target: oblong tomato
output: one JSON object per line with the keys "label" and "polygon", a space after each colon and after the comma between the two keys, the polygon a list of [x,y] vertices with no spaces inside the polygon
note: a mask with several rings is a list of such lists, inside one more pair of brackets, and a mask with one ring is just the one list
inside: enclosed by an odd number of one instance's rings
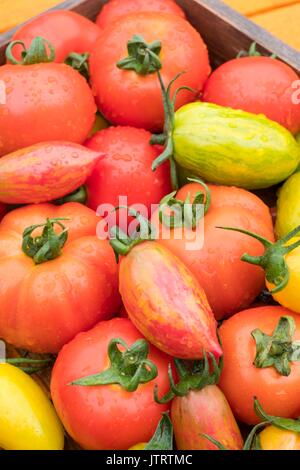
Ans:
{"label": "oblong tomato", "polygon": [[[90,53],[101,31],[97,25],[85,17],[75,12],[66,10],[56,10],[47,12],[34,18],[19,28],[13,36],[12,40],[18,40],[23,42],[27,49],[35,37],[42,37],[50,42],[55,49],[55,62],[63,62],[69,54],[73,52],[80,53]],[[23,47],[18,45],[14,49],[14,55],[20,61]]]}
{"label": "oblong tomato", "polygon": [[[0,337],[15,346],[39,353],[56,353],[64,344],[72,339],[78,332],[89,329],[99,321],[108,319],[118,312],[121,303],[118,291],[118,271],[114,254],[107,240],[99,240],[96,236],[96,227],[99,220],[94,211],[78,203],[68,203],[61,206],[55,206],[51,204],[27,205],[8,213],[2,220],[0,227]],[[38,264],[22,250],[23,234],[25,229],[37,224],[45,224],[47,219],[62,218],[61,222],[68,231],[68,239],[55,258]],[[42,227],[34,231],[32,237],[41,236]],[[55,233],[61,233],[62,229],[55,223]]]}
{"label": "oblong tomato", "polygon": [[77,144],[65,142],[46,142],[25,148],[14,152],[5,156],[0,159],[0,201],[10,204],[25,204],[45,202],[57,199],[70,193],[79,187],[84,183],[95,167],[98,161],[104,154],[88,150],[84,147]]}
{"label": "oblong tomato", "polygon": [[[126,57],[127,42],[138,34],[148,43],[159,40],[163,46],[159,56],[162,64],[161,73],[163,80],[167,84],[173,79],[176,74],[186,71],[176,82],[174,89],[183,85],[193,88],[196,93],[200,92],[210,72],[210,68],[207,49],[199,33],[185,20],[177,16],[164,13],[139,13],[123,17],[104,28],[90,56],[90,70],[92,86],[98,107],[102,114],[111,122],[118,125],[127,125],[154,131],[161,131],[164,123],[164,113],[160,86],[156,72],[142,76],[131,70],[124,70],[117,67],[117,63]],[[195,99],[195,94],[184,89],[178,96],[176,103],[176,109]]]}
{"label": "oblong tomato", "polygon": [[276,59],[260,56],[262,57],[245,57],[231,60],[223,64],[212,73],[205,85],[203,93],[203,100],[209,102],[236,109],[241,109],[256,114],[264,114],[270,119],[277,122],[288,129],[295,134],[300,131],[300,103],[295,102],[292,96],[296,93],[294,84],[299,80],[297,73],[288,65]]}
{"label": "oblong tomato", "polygon": [[[184,227],[170,229],[168,237],[164,235],[164,229],[158,218],[158,211],[153,214],[152,222],[158,228],[159,242],[179,257],[192,272],[204,290],[213,312],[218,320],[228,317],[244,308],[248,308],[264,287],[264,274],[262,268],[241,261],[241,257],[245,252],[260,256],[263,252],[263,248],[259,242],[245,235],[230,231],[222,230],[217,227],[241,227],[246,230],[254,231],[274,242],[272,218],[268,207],[255,195],[241,188],[220,186],[208,185],[211,196],[210,206],[203,220],[198,223],[195,230]],[[189,183],[181,188],[175,198],[183,202],[189,198],[190,203],[193,202],[197,193],[203,194],[204,190],[202,185],[198,183]],[[203,239],[203,244],[192,246],[192,242]]]}
{"label": "oblong tomato", "polygon": [[172,359],[151,345],[148,358],[155,364],[158,370],[157,378],[145,384],[140,384],[134,392],[125,391],[119,384],[89,386],[71,385],[72,382],[82,377],[98,373],[106,369],[109,365],[107,350],[110,341],[115,338],[121,338],[130,346],[139,339],[144,338],[128,319],[120,318],[105,322],[101,322],[90,331],[77,335],[75,339],[63,347],[57,358],[51,377],[51,395],[56,409],[67,431],[83,448],[91,450],[125,450],[139,442],[146,442],[150,440],[161,417],[161,413],[168,409],[168,405],[159,405],[154,401],[153,388],[156,383],[166,394],[168,390],[168,367]]}
{"label": "oblong tomato", "polygon": [[156,242],[146,241],[136,246],[121,260],[119,270],[119,288],[124,305],[129,317],[135,325],[151,343],[163,351],[175,357],[186,359],[201,359],[205,350],[212,353],[218,358],[222,353],[216,334],[216,322],[205,295],[203,289],[182,262],[168,250]]}
{"label": "oblong tomato", "polygon": [[[256,355],[256,343],[251,333],[258,329],[267,336],[272,335],[281,317],[286,316],[292,317],[295,324],[295,331],[291,338],[293,342],[300,341],[300,316],[289,310],[278,306],[266,306],[242,311],[224,322],[220,328],[219,333],[224,355],[224,366],[219,385],[228,400],[236,418],[248,424],[257,424],[260,420],[254,411],[253,400],[256,396],[265,412],[271,415],[289,418],[297,418],[300,413],[299,391],[300,381],[300,369],[299,362],[290,361],[290,372],[288,376],[282,375],[272,366],[263,368],[255,367],[254,362]],[[278,354],[280,351],[280,345],[278,345]]]}
{"label": "oblong tomato", "polygon": [[243,447],[243,440],[239,429],[226,398],[220,389],[215,385],[209,385],[200,390],[190,391],[185,397],[175,397],[172,402],[171,409],[171,417],[174,429],[176,444],[178,450],[217,450],[216,446],[206,438],[203,434],[207,435],[218,441],[229,450],[241,450]]}
{"label": "oblong tomato", "polygon": [[102,28],[110,25],[114,21],[123,16],[134,13],[146,12],[149,13],[153,12],[162,13],[169,13],[177,15],[185,19],[185,13],[174,0],[148,0],[146,3],[145,0],[111,0],[103,6],[96,20],[96,24]]}
{"label": "oblong tomato", "polygon": [[1,131],[0,150],[0,157],[19,149],[38,143],[56,140],[67,141],[82,144],[87,137],[93,125],[95,118],[96,107],[92,93],[85,79],[76,71],[64,64],[50,63],[42,63],[30,65],[14,65],[8,64],[0,67],[0,79],[4,84],[5,103],[0,103],[0,127]]}

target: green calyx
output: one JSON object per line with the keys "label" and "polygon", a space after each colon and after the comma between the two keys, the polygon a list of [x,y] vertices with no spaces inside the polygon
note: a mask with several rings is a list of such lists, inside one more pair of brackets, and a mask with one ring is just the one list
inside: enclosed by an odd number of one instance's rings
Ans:
{"label": "green calyx", "polygon": [[247,254],[244,254],[241,259],[246,262],[262,267],[265,271],[266,278],[268,282],[276,286],[269,292],[273,294],[277,293],[285,288],[289,280],[289,269],[285,259],[286,255],[295,249],[300,246],[300,239],[293,244],[287,245],[288,242],[299,234],[300,230],[300,225],[283,238],[275,243],[271,242],[265,238],[251,232],[237,228],[229,227],[216,227],[221,229],[234,231],[248,235],[256,239],[262,243],[265,248],[265,253],[261,256],[251,256]]}
{"label": "green calyx", "polygon": [[[199,221],[202,219],[209,209],[211,201],[211,193],[207,185],[201,180],[197,178],[188,178],[188,182],[195,182],[200,184],[204,189],[204,193],[200,191],[196,193],[193,203],[190,202],[190,195],[189,193],[185,201],[183,201],[176,199],[176,191],[164,197],[161,201],[159,207],[159,221],[169,228],[178,228],[187,227],[193,230],[197,228]],[[166,209],[171,209],[171,214],[165,213]]]}
{"label": "green calyx", "polygon": [[263,368],[274,367],[278,373],[284,376],[288,376],[291,373],[290,362],[300,361],[300,342],[298,341],[293,342],[293,337],[296,329],[294,319],[289,316],[282,316],[279,321],[272,336],[267,335],[257,328],[251,333],[256,343],[256,355],[254,361],[255,368]]}
{"label": "green calyx", "polygon": [[213,385],[218,383],[221,375],[223,364],[222,358],[218,366],[214,354],[208,353],[212,366],[212,371],[207,354],[205,351],[203,360],[191,361],[186,361],[179,359],[174,359],[174,363],[180,380],[175,385],[171,365],[169,365],[168,373],[170,385],[170,391],[161,398],[158,397],[158,389],[155,385],[154,394],[154,398],[157,403],[164,404],[172,400],[175,396],[182,397],[186,396],[191,390],[200,390],[209,385]]}
{"label": "green calyx", "polygon": [[[7,46],[6,53],[6,57],[9,62],[15,65],[31,65],[41,63],[46,63],[53,62],[55,58],[55,50],[51,43],[47,40],[41,37],[37,37],[32,40],[30,47],[27,49],[23,41],[19,40],[13,41]],[[16,59],[13,54],[13,50],[16,45],[21,45],[23,49],[21,54],[22,58],[20,61]]]}
{"label": "green calyx", "polygon": [[[68,231],[61,222],[69,219],[61,218],[56,218],[52,219],[48,219],[45,223],[31,226],[25,229],[23,233],[22,249],[25,254],[33,259],[35,264],[40,264],[55,259],[61,255],[61,251],[67,240],[68,236]],[[32,233],[37,229],[43,227],[42,234],[32,238]],[[57,234],[54,229],[55,224],[61,228],[61,232]]]}
{"label": "green calyx", "polygon": [[128,56],[117,63],[117,67],[124,70],[131,70],[135,71],[138,75],[147,75],[156,72],[161,69],[162,65],[159,56],[162,46],[159,40],[155,41],[150,44],[147,43],[142,36],[138,35],[134,35],[132,39],[129,40],[127,44]]}
{"label": "green calyx", "polygon": [[87,201],[87,191],[85,185],[81,186],[71,193],[63,197],[59,198],[54,201],[54,204],[58,205],[62,205],[66,203],[73,202],[81,203],[81,204],[85,205]]}
{"label": "green calyx", "polygon": [[[110,341],[108,348],[108,355],[110,362],[110,367],[102,372],[81,378],[72,382],[70,385],[89,386],[96,386],[112,384],[119,384],[125,390],[129,392],[133,392],[138,388],[139,384],[145,384],[155,379],[158,373],[156,365],[148,359],[149,346],[146,340],[142,339],[137,340],[132,346],[128,346],[122,338],[115,338]],[[120,352],[119,344],[125,350]]]}
{"label": "green calyx", "polygon": [[33,359],[26,357],[19,357],[15,358],[7,358],[0,362],[6,363],[17,367],[23,371],[30,375],[41,371],[49,367],[53,364],[53,358],[39,359]]}
{"label": "green calyx", "polygon": [[89,67],[89,63],[88,61],[90,54],[88,53],[84,53],[80,54],[75,52],[71,52],[67,57],[64,62],[65,64],[70,66],[75,70],[77,71],[88,81],[90,77]]}
{"label": "green calyx", "polygon": [[110,231],[110,244],[112,247],[118,260],[119,255],[125,256],[131,251],[133,247],[147,240],[155,239],[155,230],[151,223],[139,213],[133,209],[129,208],[126,206],[118,206],[115,211],[122,209],[126,209],[129,216],[136,218],[139,223],[138,227],[134,233],[130,236],[128,235],[122,230],[117,226],[112,227]]}
{"label": "green calyx", "polygon": [[166,88],[160,73],[159,70],[157,73],[161,89],[163,102],[165,119],[164,126],[164,134],[153,135],[150,141],[151,145],[164,144],[165,146],[164,151],[156,158],[152,164],[152,170],[154,171],[162,164],[168,160],[170,163],[170,167],[172,187],[174,190],[178,190],[178,178],[176,165],[174,157],[173,130],[174,126],[175,106],[178,93],[182,90],[187,90],[195,94],[197,92],[191,88],[186,86],[182,86],[176,89],[171,99],[171,92],[172,86],[180,76],[186,72],[181,72],[174,77]]}
{"label": "green calyx", "polygon": [[168,412],[162,413],[162,417],[153,436],[146,446],[144,450],[173,450],[173,426],[168,414]]}
{"label": "green calyx", "polygon": [[[248,57],[261,57],[264,55],[257,51],[257,44],[258,43],[254,42],[250,45],[250,47],[248,51],[242,50],[238,53],[237,58]],[[268,56],[273,59],[276,59],[277,56],[274,54]]]}
{"label": "green calyx", "polygon": [[[261,447],[260,438],[258,432],[264,428],[271,425],[276,427],[282,430],[300,433],[300,419],[290,419],[272,416],[267,414],[263,409],[261,405],[256,397],[254,397],[254,410],[256,415],[263,421],[253,427],[246,440],[244,445],[243,450],[247,451],[252,450],[262,450]],[[219,450],[229,450],[224,445],[207,434],[201,435],[206,438],[211,442],[216,445]]]}

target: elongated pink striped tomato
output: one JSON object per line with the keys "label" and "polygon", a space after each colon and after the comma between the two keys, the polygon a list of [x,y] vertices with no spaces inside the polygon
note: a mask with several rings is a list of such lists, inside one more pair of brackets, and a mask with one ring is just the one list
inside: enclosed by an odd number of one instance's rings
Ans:
{"label": "elongated pink striped tomato", "polygon": [[5,156],[0,159],[0,202],[11,204],[25,204],[47,202],[64,196],[73,191],[83,184],[93,171],[97,162],[104,154],[101,152],[96,152],[77,144],[66,142],[49,142],[38,144],[16,151]]}
{"label": "elongated pink striped tomato", "polygon": [[134,246],[125,257],[121,260],[119,273],[120,291],[124,305],[131,320],[150,342],[163,351],[173,356],[184,359],[195,359],[202,358],[204,349],[218,357],[223,354],[216,335],[216,322],[203,289],[187,268],[179,259],[163,246],[153,241],[146,241]]}

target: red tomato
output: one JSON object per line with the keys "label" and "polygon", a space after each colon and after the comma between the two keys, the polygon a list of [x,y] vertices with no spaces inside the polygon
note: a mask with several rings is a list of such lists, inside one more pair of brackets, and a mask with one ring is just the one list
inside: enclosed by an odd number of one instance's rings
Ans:
{"label": "red tomato", "polygon": [[[126,127],[111,127],[99,132],[86,142],[86,146],[91,149],[107,155],[97,165],[91,176],[87,181],[88,199],[88,206],[97,211],[99,204],[111,204],[113,208],[121,204],[118,196],[126,196],[125,205],[143,204],[149,213],[144,214],[147,219],[151,214],[151,204],[158,204],[164,195],[171,191],[169,164],[165,164],[159,167],[155,173],[151,171],[151,164],[160,153],[157,147],[150,145],[151,134],[145,130]],[[125,221],[121,228],[126,229]]]}
{"label": "red tomato", "polygon": [[[114,254],[107,240],[99,240],[96,236],[96,227],[99,219],[92,210],[79,203],[70,203],[60,206],[45,204],[24,206],[9,213],[4,217],[0,225],[0,337],[15,346],[39,353],[55,353],[79,332],[89,329],[99,321],[108,319],[118,312],[121,303],[118,291],[118,272]],[[60,221],[68,231],[68,240],[55,254],[53,258],[36,259],[29,255],[30,250],[22,251],[23,233],[25,229],[37,224],[45,224],[47,219],[60,218],[67,219]],[[32,235],[35,241],[31,247],[38,257],[40,246],[40,237],[42,228],[34,230]],[[59,234],[63,230],[55,224],[55,231]]]}
{"label": "red tomato", "polygon": [[0,104],[0,127],[1,131],[0,150],[0,156],[40,142],[59,140],[68,141],[76,143],[83,143],[91,129],[95,118],[96,106],[90,89],[85,79],[69,66],[63,64],[49,63],[41,63],[32,65],[5,65],[0,68],[0,81],[4,81],[6,96],[6,104]]}
{"label": "red tomato", "polygon": [[243,311],[226,320],[219,329],[220,338],[224,354],[224,367],[219,385],[229,402],[236,418],[248,424],[254,424],[260,421],[254,411],[253,400],[256,396],[265,412],[271,415],[289,418],[297,418],[300,414],[299,388],[300,384],[300,362],[290,362],[291,371],[289,376],[280,375],[274,367],[259,368],[254,365],[254,361],[256,354],[256,343],[251,334],[256,328],[267,335],[272,335],[281,317],[286,315],[292,317],[295,323],[295,332],[292,341],[300,341],[300,316],[282,307],[276,306],[268,306]]}
{"label": "red tomato", "polygon": [[121,259],[119,271],[119,288],[124,305],[130,319],[151,343],[163,351],[173,356],[184,359],[202,359],[204,350],[211,353],[217,358],[223,354],[216,335],[216,323],[203,289],[183,263],[174,255],[160,244],[153,241],[147,241],[133,247],[129,253]]}
{"label": "red tomato", "polygon": [[[34,18],[19,28],[13,36],[11,40],[21,40],[27,48],[34,38],[38,36],[42,37],[50,42],[55,47],[55,62],[63,62],[69,54],[73,52],[82,53],[90,52],[101,32],[100,28],[91,21],[83,16],[71,11],[65,10],[58,10],[56,11],[50,11]],[[15,46],[14,54],[17,59],[21,59],[22,46]]]}
{"label": "red tomato", "polygon": [[66,142],[46,142],[22,149],[5,156],[0,159],[0,201],[12,204],[22,204],[46,202],[51,201],[69,194],[85,183],[85,181],[94,169],[99,158],[103,157],[103,154],[89,150],[82,146]]}
{"label": "red tomato", "polygon": [[[216,227],[241,227],[246,230],[254,231],[272,241],[274,240],[272,220],[269,209],[258,197],[246,190],[234,187],[208,185],[211,193],[211,205],[204,219],[204,225],[200,222],[195,231],[179,228],[171,229],[169,236],[164,236],[161,224],[159,242],[165,246],[180,258],[193,273],[205,291],[210,305],[215,315],[218,320],[229,316],[243,308],[247,308],[254,300],[264,287],[264,274],[261,268],[241,261],[242,256],[245,252],[260,256],[264,251],[260,243],[240,233],[222,230]],[[182,187],[178,192],[176,198],[184,202],[190,194],[190,201],[193,202],[196,194],[205,192],[203,188],[199,183],[191,183]],[[200,239],[203,233],[203,246],[188,248],[190,243],[197,240],[198,235]],[[158,211],[153,216],[152,220],[155,225],[159,226]]]}
{"label": "red tomato", "polygon": [[70,385],[71,382],[91,374],[99,373],[109,367],[109,363],[107,351],[108,345],[113,338],[121,338],[130,346],[136,341],[143,337],[128,319],[122,318],[117,318],[106,322],[102,322],[88,332],[79,334],[76,338],[64,347],[59,354],[52,373],[51,384],[51,395],[56,409],[67,431],[83,448],[93,450],[127,450],[138,442],[146,442],[150,440],[161,417],[161,413],[168,409],[168,405],[159,405],[154,401],[153,388],[156,383],[166,393],[169,387],[167,370],[171,359],[151,345],[148,358],[157,366],[158,372],[157,378],[145,384],[140,384],[136,390],[132,392],[125,391],[120,385],[106,385],[90,386]]}
{"label": "red tomato", "polygon": [[205,84],[203,95],[203,100],[209,102],[236,109],[240,109],[257,114],[261,113],[285,127],[295,134],[300,131],[300,103],[293,102],[293,95],[296,91],[292,84],[300,79],[292,68],[280,61],[269,57],[243,57],[245,58],[234,59],[225,63],[215,70]]}
{"label": "red tomato", "polygon": [[209,385],[200,390],[191,391],[184,397],[175,397],[172,402],[171,409],[171,416],[174,429],[176,444],[178,450],[217,450],[216,446],[202,435],[206,434],[218,441],[229,450],[241,450],[243,447],[243,441],[237,424],[227,401],[221,390],[215,385]]}
{"label": "red tomato", "polygon": [[105,27],[121,17],[133,13],[147,12],[168,13],[172,13],[185,19],[185,14],[181,8],[176,4],[174,0],[147,0],[145,3],[145,0],[111,0],[106,4],[104,5],[96,19],[96,24],[101,27]]}
{"label": "red tomato", "polygon": [[[187,71],[177,81],[173,89],[183,85],[191,87],[199,93],[210,72],[207,48],[198,32],[185,20],[177,16],[163,13],[139,13],[123,17],[105,28],[99,38],[90,56],[90,66],[91,80],[94,92],[99,109],[108,120],[115,124],[132,126],[154,131],[161,131],[163,127],[164,115],[161,91],[157,74],[139,75],[135,71],[119,69],[116,64],[127,56],[126,48],[128,41],[132,39],[134,35],[141,35],[148,44],[159,39],[162,45],[160,56],[162,65],[161,74],[166,85],[180,72]],[[186,90],[179,94],[176,104],[176,108],[194,100],[196,95]]]}

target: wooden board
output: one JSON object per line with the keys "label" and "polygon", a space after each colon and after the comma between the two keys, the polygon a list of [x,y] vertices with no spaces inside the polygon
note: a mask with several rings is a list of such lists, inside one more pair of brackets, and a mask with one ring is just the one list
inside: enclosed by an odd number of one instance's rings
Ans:
{"label": "wooden board", "polygon": [[[260,27],[256,25],[229,7],[218,0],[178,0],[178,3],[184,8],[191,23],[199,30],[207,44],[210,51],[210,55],[213,66],[217,66],[223,62],[232,58],[242,49],[248,49],[250,45],[253,41],[257,42],[261,51],[266,52],[275,53],[278,57],[292,66],[300,73],[300,53],[282,42]],[[106,0],[67,0],[55,8],[70,9],[76,11],[89,18],[94,19],[103,4],[106,3]],[[14,31],[14,29],[0,36],[0,63],[4,63],[4,51]]]}

